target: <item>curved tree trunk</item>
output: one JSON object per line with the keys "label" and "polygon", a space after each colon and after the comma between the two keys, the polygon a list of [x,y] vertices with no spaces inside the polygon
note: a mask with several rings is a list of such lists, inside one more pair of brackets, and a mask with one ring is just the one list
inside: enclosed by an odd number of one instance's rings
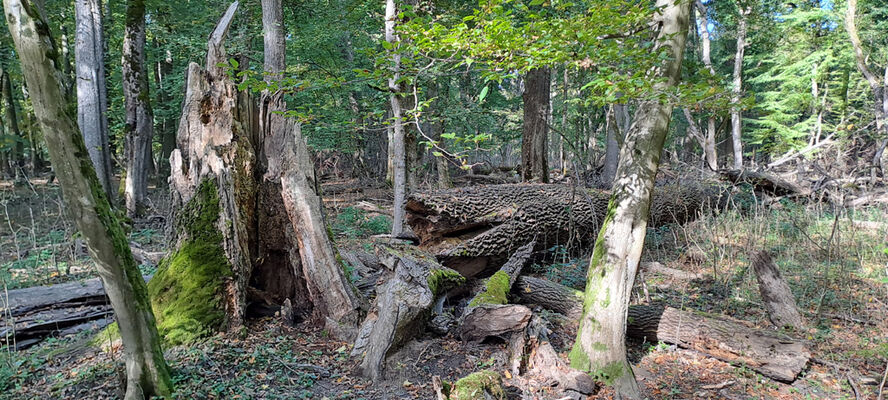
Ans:
{"label": "curved tree trunk", "polygon": [[105,76],[101,4],[100,0],[76,0],[74,5],[76,25],[75,38],[75,59],[78,124],[84,136],[86,146],[99,180],[110,200],[114,198],[114,192],[111,180],[113,174],[111,166],[105,83]]}
{"label": "curved tree trunk", "polygon": [[151,148],[153,136],[153,118],[148,90],[148,77],[145,65],[145,48],[146,36],[144,0],[128,0],[127,7],[122,61],[123,87],[125,102],[126,118],[125,131],[127,160],[125,192],[125,203],[128,216],[138,215],[142,212],[147,194],[148,175],[153,167],[151,156]]}
{"label": "curved tree trunk", "polygon": [[522,176],[524,181],[534,181],[544,183],[548,182],[547,146],[548,136],[548,122],[550,99],[551,73],[549,67],[544,67],[528,71],[525,77],[523,98],[524,104],[524,118],[522,132]]}
{"label": "curved tree trunk", "polygon": [[62,76],[58,56],[45,19],[32,2],[25,0],[3,0],[8,25],[21,61],[23,74],[32,93],[32,100],[67,206],[86,242],[115,312],[124,348],[126,368],[126,399],[139,399],[171,395],[170,373],[164,359],[144,282],[128,246],[125,234],[108,201],[93,169],[79,129],[71,112],[65,87],[58,77]]}
{"label": "curved tree trunk", "polygon": [[[614,385],[619,396],[635,399],[640,398],[640,392],[630,366],[626,360],[625,333],[630,291],[634,281],[644,243],[653,186],[672,111],[672,105],[658,101],[646,101],[640,104],[631,127],[628,131],[621,152],[617,175],[607,214],[594,247],[586,285],[584,314],[580,321],[578,336],[571,353],[571,367],[589,372],[604,382]],[[665,90],[677,84],[687,36],[690,2],[676,4],[671,0],[658,0],[656,5],[664,7],[663,12],[655,17],[659,28],[656,47],[666,46],[670,57],[656,72],[657,77],[666,79],[654,86],[656,90]]]}

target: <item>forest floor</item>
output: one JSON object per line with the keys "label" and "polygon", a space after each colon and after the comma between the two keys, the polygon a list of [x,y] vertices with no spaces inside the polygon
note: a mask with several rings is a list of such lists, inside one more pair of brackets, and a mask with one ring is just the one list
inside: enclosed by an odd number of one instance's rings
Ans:
{"label": "forest floor", "polygon": [[[701,280],[685,281],[657,275],[643,276],[635,289],[635,302],[664,303],[676,308],[720,313],[766,330],[770,326],[748,263],[753,250],[771,250],[813,329],[795,334],[808,341],[815,359],[793,384],[766,379],[745,366],[733,366],[697,353],[660,343],[629,342],[630,359],[645,396],[652,399],[875,399],[881,390],[888,354],[888,210],[876,208],[835,213],[820,204],[804,205],[782,200],[766,208],[755,204],[703,217],[683,226],[671,226],[649,231],[644,259],[706,276]],[[511,398],[560,399],[545,383],[507,376],[507,342],[464,343],[453,337],[422,336],[388,357],[385,379],[375,384],[354,375],[349,345],[309,326],[284,327],[274,319],[255,319],[243,334],[220,334],[191,345],[170,348],[166,351],[179,399],[434,399],[431,376],[453,381],[477,370],[490,369],[502,373]],[[65,214],[56,185],[35,179],[27,187],[0,183],[0,282],[5,290],[95,277],[96,273]],[[96,334],[99,327],[66,337],[52,338],[25,351],[0,350],[0,399],[93,399],[120,398],[122,367],[120,345]],[[391,223],[386,215],[391,193],[384,188],[372,188],[349,180],[323,184],[330,225],[339,242],[356,241],[387,230]],[[153,216],[134,221],[129,240],[147,251],[163,251],[166,245],[164,228],[167,206],[165,190],[151,190]],[[559,263],[531,267],[536,274],[571,287],[583,288],[587,261],[581,251],[560,249]],[[576,324],[556,315],[546,315],[552,323],[551,344],[564,355],[574,340]],[[591,399],[612,398],[607,388]],[[144,273],[152,273],[152,266],[144,265]]]}

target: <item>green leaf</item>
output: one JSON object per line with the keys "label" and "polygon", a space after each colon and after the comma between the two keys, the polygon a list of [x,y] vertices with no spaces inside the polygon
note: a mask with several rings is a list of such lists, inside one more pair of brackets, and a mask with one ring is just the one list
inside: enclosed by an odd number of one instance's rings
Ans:
{"label": "green leaf", "polygon": [[489,90],[489,86],[485,86],[481,91],[479,95],[478,103],[480,104],[483,102],[487,95]]}
{"label": "green leaf", "polygon": [[230,62],[231,67],[237,69],[239,66],[239,64],[237,60],[231,57]]}

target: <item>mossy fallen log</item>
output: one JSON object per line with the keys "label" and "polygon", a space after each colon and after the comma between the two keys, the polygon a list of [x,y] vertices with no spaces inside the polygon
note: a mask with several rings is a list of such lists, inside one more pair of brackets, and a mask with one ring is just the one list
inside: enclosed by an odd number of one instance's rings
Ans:
{"label": "mossy fallen log", "polygon": [[[627,326],[627,336],[655,342],[660,341],[691,349],[732,364],[745,366],[767,377],[784,382],[793,382],[812,356],[803,342],[772,331],[752,328],[742,323],[720,315],[680,310],[669,307],[634,305],[629,308]],[[537,278],[521,276],[512,291],[524,304],[535,304],[572,317],[581,316],[583,298],[581,293],[553,282]]]}
{"label": "mossy fallen log", "polygon": [[[595,237],[605,216],[610,196],[608,191],[563,185],[529,184],[505,184],[419,192],[410,196],[407,203],[408,223],[419,238],[421,247],[435,254],[443,265],[450,267],[469,277],[479,274],[491,265],[499,265],[518,248],[536,238],[536,250],[546,249],[554,245],[573,243],[587,243]],[[674,222],[682,223],[694,219],[707,204],[719,204],[724,192],[719,185],[683,184],[656,188],[651,209],[651,227]]]}

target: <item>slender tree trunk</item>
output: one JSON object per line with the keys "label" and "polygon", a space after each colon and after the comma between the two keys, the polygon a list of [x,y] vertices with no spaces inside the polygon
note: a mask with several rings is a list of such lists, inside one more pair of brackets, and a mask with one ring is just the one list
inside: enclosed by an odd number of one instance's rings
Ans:
{"label": "slender tree trunk", "polygon": [[111,181],[112,174],[111,164],[105,83],[104,46],[102,17],[100,0],[75,0],[76,29],[75,34],[75,59],[78,124],[83,134],[88,152],[100,182],[109,199],[113,199],[114,190]]}
{"label": "slender tree trunk", "polygon": [[85,145],[70,108],[64,85],[58,78],[61,74],[57,52],[46,21],[33,3],[26,0],[4,0],[4,9],[8,25],[21,61],[23,74],[33,93],[32,102],[45,135],[45,139],[68,209],[85,239],[115,313],[123,343],[127,377],[125,399],[146,399],[155,396],[169,396],[171,392],[170,374],[164,359],[144,281],[129,248],[125,234],[102,190],[86,151]]}
{"label": "slender tree trunk", "polygon": [[[704,159],[708,167],[713,171],[718,170],[718,162],[716,144],[717,127],[715,114],[713,112],[707,119],[707,130],[699,135],[698,140],[704,153]],[[699,18],[701,25],[701,58],[705,66],[709,71],[711,75],[715,76],[715,71],[712,65],[711,56],[711,37],[708,26],[709,22],[706,8],[700,0],[696,0],[694,9],[699,13]]]}
{"label": "slender tree trunk", "polygon": [[406,170],[406,148],[404,123],[402,113],[402,85],[398,82],[400,78],[400,62],[401,56],[398,50],[400,40],[395,31],[397,12],[395,0],[386,0],[385,17],[385,40],[391,45],[392,75],[388,81],[388,87],[391,92],[390,99],[390,104],[392,115],[392,134],[390,140],[390,157],[392,161],[392,169],[394,193],[392,236],[401,236],[404,229],[405,219],[405,207],[407,183]]}
{"label": "slender tree trunk", "polygon": [[877,132],[881,132],[883,139],[876,142],[876,150],[873,161],[873,165],[878,165],[882,172],[883,177],[888,176],[888,153],[884,152],[888,144],[888,64],[884,68],[884,78],[880,81],[879,76],[875,74],[867,63],[867,58],[855,23],[857,4],[857,0],[848,0],[845,19],[845,28],[848,33],[853,46],[857,68],[865,78],[873,92],[874,104],[874,113]]}
{"label": "slender tree trunk", "polygon": [[125,102],[126,119],[125,130],[127,160],[125,194],[126,211],[129,216],[140,215],[144,208],[147,195],[148,178],[152,168],[151,149],[153,134],[153,119],[148,88],[148,77],[145,65],[145,51],[146,33],[144,0],[128,0],[127,5],[122,61],[123,87]]}
{"label": "slender tree trunk", "polygon": [[524,106],[524,116],[522,132],[522,176],[524,181],[534,181],[544,183],[548,183],[547,143],[548,139],[548,119],[551,85],[551,70],[547,67],[529,70],[525,77],[523,98]]}
{"label": "slender tree trunk", "polygon": [[733,165],[733,169],[741,169],[743,165],[742,154],[742,115],[739,103],[741,99],[742,91],[742,73],[744,53],[746,45],[747,23],[747,17],[750,12],[749,8],[741,5],[738,23],[732,86],[732,92],[731,125],[732,129]]}
{"label": "slender tree trunk", "polygon": [[14,168],[13,174],[16,182],[20,181],[25,179],[23,174],[24,160],[24,139],[19,128],[15,100],[13,95],[11,79],[7,70],[3,69],[2,74],[0,74],[2,93],[5,105],[5,124],[10,134],[18,139],[11,154],[10,162],[12,168]]}
{"label": "slender tree trunk", "polygon": [[602,173],[602,184],[604,188],[610,188],[614,180],[619,160],[620,145],[617,138],[620,128],[617,123],[615,114],[614,105],[609,105],[605,112],[605,125],[606,139],[604,165]]}
{"label": "slender tree trunk", "polygon": [[[570,355],[572,367],[589,372],[601,380],[615,386],[618,397],[636,399],[642,397],[626,357],[625,334],[630,292],[633,285],[642,252],[651,202],[651,194],[672,111],[672,105],[658,100],[648,100],[640,104],[625,138],[608,211],[593,250],[586,284],[584,314],[580,321],[578,336]],[[660,27],[656,41],[656,47],[666,46],[670,57],[661,68],[655,71],[656,78],[666,78],[654,86],[655,90],[664,91],[676,85],[680,77],[680,70],[687,37],[690,3],[685,1],[678,4],[671,0],[657,0],[657,6],[664,7],[662,14],[655,15],[655,25]]]}
{"label": "slender tree trunk", "polygon": [[[166,178],[170,173],[169,162],[169,157],[175,145],[175,138],[174,119],[165,114],[160,120],[158,126],[161,145],[161,151],[158,171]],[[166,50],[163,59],[158,60],[155,66],[155,80],[157,88],[157,105],[166,105],[170,100],[169,89],[165,86],[169,85],[168,77],[172,72],[172,56],[170,51]],[[155,46],[160,54],[160,49],[155,39]]]}
{"label": "slender tree trunk", "polygon": [[[432,120],[430,125],[431,133],[431,138],[436,141],[439,148],[446,150],[446,145],[442,137],[445,128],[443,116],[441,109],[442,102],[439,98],[439,83],[431,83],[428,95],[434,99],[432,106]],[[442,151],[435,151],[433,147],[433,154],[437,176],[437,186],[442,189],[450,188],[452,185],[449,171],[448,160]]]}

